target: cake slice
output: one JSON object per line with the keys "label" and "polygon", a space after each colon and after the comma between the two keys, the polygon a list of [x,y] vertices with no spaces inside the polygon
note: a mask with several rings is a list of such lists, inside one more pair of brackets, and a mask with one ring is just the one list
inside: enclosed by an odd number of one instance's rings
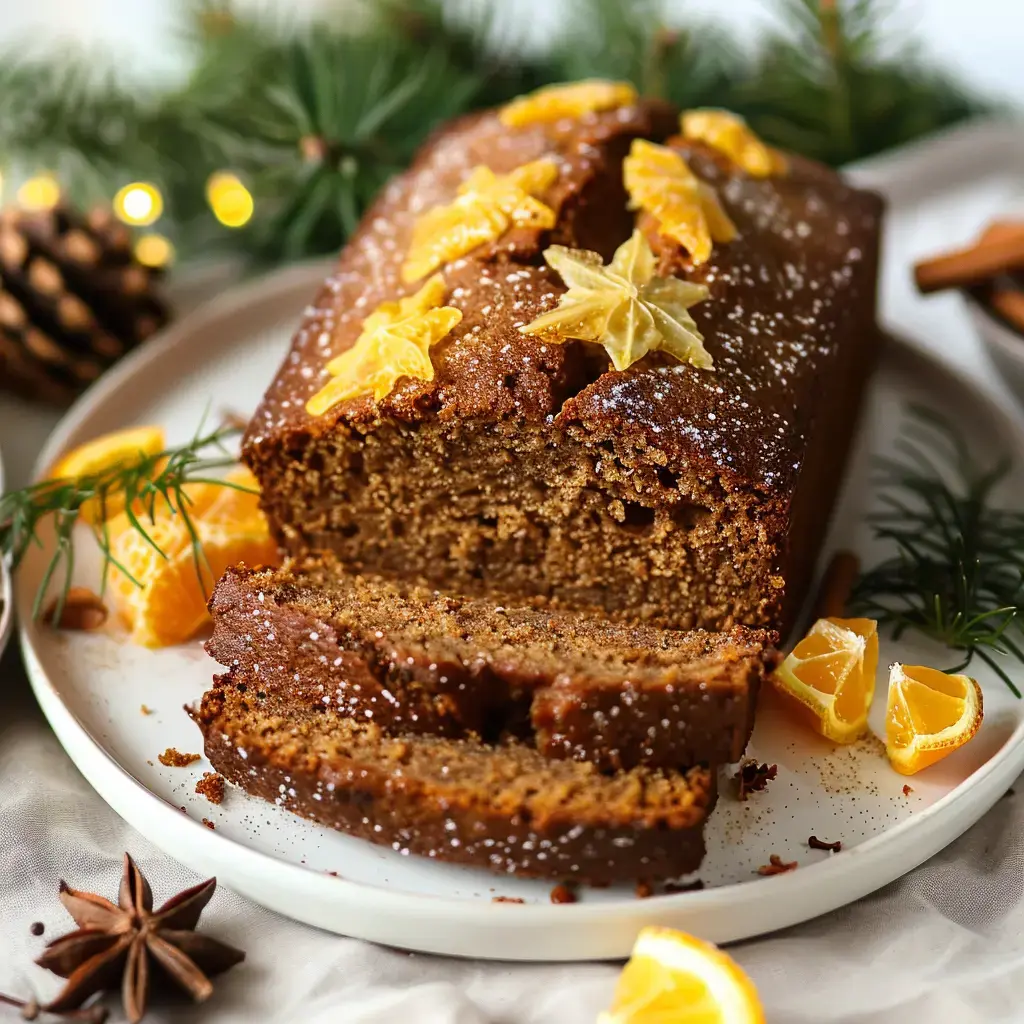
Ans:
{"label": "cake slice", "polygon": [[[293,553],[330,548],[353,571],[426,578],[440,587],[518,604],[540,597],[550,604],[678,628],[726,629],[738,624],[788,630],[805,595],[843,471],[864,388],[879,351],[874,299],[882,202],[824,167],[792,155],[755,174],[706,142],[675,134],[679,122],[663,105],[627,98],[611,108],[532,121],[497,109],[463,119],[440,130],[370,209],[300,328],[244,439],[243,456],[260,480],[265,510],[281,543]],[[370,387],[324,408],[311,400],[333,379],[328,367],[354,346],[374,312],[416,294],[427,279],[409,280],[405,271],[424,217],[458,209],[459,197],[480,166],[506,176],[537,161],[555,164],[558,178],[531,197],[553,214],[554,226],[519,225],[438,266],[449,318],[461,318],[429,351],[430,372],[402,376],[378,394]],[[655,350],[621,371],[614,370],[600,344],[523,334],[520,329],[558,307],[566,282],[543,259],[550,244],[591,250],[606,263],[637,228],[656,255],[658,275],[707,288],[708,296],[690,309],[714,366],[697,366]],[[623,182],[623,162],[637,138],[663,142],[688,164],[702,196],[714,196],[736,231],[699,263],[649,212],[632,210]]]}
{"label": "cake slice", "polygon": [[256,685],[272,709],[286,715],[294,709],[326,708],[392,732],[498,740],[513,736],[548,757],[591,761],[605,771],[639,765],[673,767],[738,761],[749,739],[759,685],[775,663],[774,634],[740,627],[722,634],[665,630],[544,609],[503,607],[485,599],[465,598],[371,576],[349,575],[330,558],[302,561],[277,569],[232,569],[219,581],[210,604],[215,629],[207,648],[214,658]]}
{"label": "cake slice", "polygon": [[704,853],[702,826],[715,801],[715,779],[705,767],[679,772],[640,768],[604,776],[593,764],[546,759],[533,748],[513,741],[498,745],[417,735],[388,735],[373,722],[359,722],[326,708],[283,716],[268,709],[257,693],[259,683],[235,672],[219,678],[193,715],[204,736],[206,755],[219,773],[249,792],[328,827],[408,853],[483,867],[499,872],[597,883],[676,877],[698,868]]}

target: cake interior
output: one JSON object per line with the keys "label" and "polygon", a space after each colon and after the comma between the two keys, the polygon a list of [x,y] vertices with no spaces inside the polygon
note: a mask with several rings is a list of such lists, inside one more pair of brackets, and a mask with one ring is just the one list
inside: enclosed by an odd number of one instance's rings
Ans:
{"label": "cake interior", "polygon": [[291,551],[332,550],[349,569],[428,581],[455,591],[514,602],[543,599],[553,606],[649,621],[672,628],[725,628],[776,621],[785,585],[777,570],[779,537],[772,535],[778,504],[758,492],[729,490],[720,476],[703,474],[695,467],[668,469],[664,454],[617,437],[599,437],[580,428],[506,420],[490,422],[426,420],[413,425],[385,421],[368,428],[342,423],[289,452],[288,460],[258,474],[270,483],[263,495],[271,519],[282,525],[282,543]]}

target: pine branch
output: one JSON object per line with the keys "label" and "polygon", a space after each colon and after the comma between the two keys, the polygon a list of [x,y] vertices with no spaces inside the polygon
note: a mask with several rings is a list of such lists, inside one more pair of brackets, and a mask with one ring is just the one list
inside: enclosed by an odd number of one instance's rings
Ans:
{"label": "pine branch", "polygon": [[116,559],[112,551],[106,519],[106,510],[123,506],[131,527],[163,557],[167,557],[146,529],[163,510],[179,516],[192,538],[193,560],[201,582],[205,557],[189,512],[192,501],[186,485],[204,483],[242,490],[246,489],[233,482],[208,475],[235,462],[225,443],[240,432],[236,427],[222,427],[205,433],[201,425],[193,439],[186,445],[111,466],[101,472],[78,477],[48,479],[0,497],[0,557],[9,558],[13,569],[18,568],[31,546],[45,547],[48,543],[46,529],[53,527],[52,549],[34,600],[33,617],[39,617],[52,580],[60,581],[53,617],[58,622],[71,585],[74,565],[74,530],[87,504],[100,513],[92,530],[105,560],[101,577],[105,581],[112,566],[140,585]]}

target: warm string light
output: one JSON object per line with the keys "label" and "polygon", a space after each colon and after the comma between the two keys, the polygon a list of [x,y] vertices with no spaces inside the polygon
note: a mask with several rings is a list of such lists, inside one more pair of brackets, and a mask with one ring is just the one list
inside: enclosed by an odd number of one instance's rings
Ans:
{"label": "warm string light", "polygon": [[56,206],[60,200],[61,194],[60,186],[55,178],[48,173],[27,179],[19,188],[17,192],[17,202],[25,211],[36,212],[49,210]]}
{"label": "warm string light", "polygon": [[206,197],[214,215],[219,222],[229,228],[238,228],[243,226],[252,218],[254,207],[253,196],[235,173],[220,171],[211,175],[206,184]]}
{"label": "warm string light", "polygon": [[116,194],[113,200],[113,209],[115,214],[122,222],[134,226],[149,226],[156,222],[163,213],[163,198],[159,190],[149,182],[133,182],[122,187]]}
{"label": "warm string light", "polygon": [[175,253],[172,243],[165,236],[155,233],[147,233],[142,235],[135,241],[134,254],[139,263],[149,267],[158,268],[166,266],[173,260]]}

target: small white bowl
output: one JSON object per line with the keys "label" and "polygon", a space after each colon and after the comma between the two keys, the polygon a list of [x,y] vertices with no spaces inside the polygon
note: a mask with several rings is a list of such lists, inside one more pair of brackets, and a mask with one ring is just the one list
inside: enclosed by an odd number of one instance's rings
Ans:
{"label": "small white bowl", "polygon": [[980,297],[969,291],[963,293],[968,312],[994,365],[1020,400],[1024,402],[1024,334],[1010,327],[986,306]]}

